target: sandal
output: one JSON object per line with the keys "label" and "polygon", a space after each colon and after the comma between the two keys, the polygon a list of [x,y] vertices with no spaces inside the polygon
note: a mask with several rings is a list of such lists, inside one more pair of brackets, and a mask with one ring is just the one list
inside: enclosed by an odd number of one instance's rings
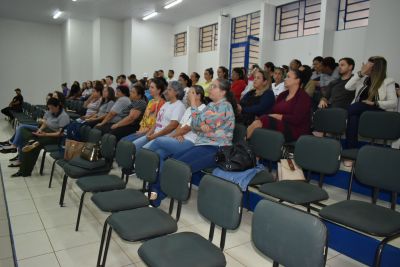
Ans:
{"label": "sandal", "polygon": [[29,145],[27,145],[23,147],[22,152],[26,153],[31,151],[40,145],[40,143],[36,141],[35,142]]}

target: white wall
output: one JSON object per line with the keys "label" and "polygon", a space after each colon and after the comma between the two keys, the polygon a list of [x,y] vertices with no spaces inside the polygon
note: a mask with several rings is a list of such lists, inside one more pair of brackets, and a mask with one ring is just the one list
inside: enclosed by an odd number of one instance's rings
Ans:
{"label": "white wall", "polygon": [[59,87],[61,83],[61,26],[17,21],[0,18],[0,79],[1,83],[0,94],[0,107],[7,106],[14,94],[14,89],[18,87],[22,89],[23,96],[28,101],[32,103],[44,103],[47,93]]}
{"label": "white wall", "polygon": [[292,59],[297,58],[301,60],[303,64],[307,64],[308,65],[312,64],[312,60],[315,56],[319,56],[318,51],[315,47],[317,46],[318,42],[318,35],[311,35],[302,37],[283,40],[273,42],[271,49],[271,53],[267,53],[269,59],[277,65],[288,65]]}
{"label": "white wall", "polygon": [[151,76],[156,69],[164,69],[164,72],[171,67],[171,61],[173,54],[173,41],[172,26],[164,24],[156,23],[149,21],[144,22],[132,19],[131,34],[131,64],[129,73],[135,73],[138,77],[142,77],[144,72]]}
{"label": "white wall", "polygon": [[367,30],[366,26],[361,28],[351,29],[350,30],[336,31],[334,34],[333,51],[332,55],[335,59],[339,60],[341,58],[346,57],[350,57],[354,59],[356,64],[355,68],[356,70],[360,68],[363,61],[365,61],[364,56],[365,45]]}
{"label": "white wall", "polygon": [[73,81],[85,81],[89,79],[93,79],[93,23],[89,21],[85,21],[72,19],[69,19],[65,24],[63,28],[64,47],[63,74],[63,81],[68,82],[69,87]]}
{"label": "white wall", "polygon": [[99,18],[93,22],[93,75],[94,79],[100,79],[108,75],[111,75],[115,77],[121,74],[123,69],[123,41],[124,43],[123,35],[124,27],[123,22],[104,18]]}
{"label": "white wall", "polygon": [[400,17],[398,13],[400,10],[400,1],[396,0],[371,0],[369,22],[366,39],[366,44],[364,52],[364,60],[367,60],[371,56],[375,56],[377,55],[384,56],[388,62],[388,75],[399,82],[400,80],[400,51],[399,47],[400,41],[400,31],[398,28],[400,24]]}

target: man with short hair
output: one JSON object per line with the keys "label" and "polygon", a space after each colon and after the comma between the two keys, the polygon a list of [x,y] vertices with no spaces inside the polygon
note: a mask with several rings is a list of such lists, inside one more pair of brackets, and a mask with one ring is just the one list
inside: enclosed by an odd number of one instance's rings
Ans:
{"label": "man with short hair", "polygon": [[340,78],[330,82],[326,88],[322,92],[322,97],[320,100],[318,107],[321,108],[325,108],[330,107],[347,109],[350,105],[353,100],[355,95],[355,91],[350,91],[345,89],[345,85],[350,79],[354,75],[352,75],[355,65],[355,61],[351,58],[346,57],[339,60],[338,73],[340,74]]}
{"label": "man with short hair", "polygon": [[337,79],[341,76],[339,74],[339,70],[338,66],[333,57],[325,57],[322,62],[322,66],[319,86],[322,88],[328,86],[328,84],[332,81]]}
{"label": "man with short hair", "polygon": [[158,73],[158,78],[164,78],[165,80],[164,72],[161,68],[159,71],[158,69],[157,75]]}
{"label": "man with short hair", "polygon": [[314,70],[312,75],[310,79],[313,80],[318,81],[320,80],[320,76],[322,71],[322,65],[323,57],[319,56],[318,56],[314,58],[312,63],[313,69]]}
{"label": "man with short hair", "polygon": [[16,94],[16,95],[9,104],[8,107],[5,108],[0,111],[10,119],[8,120],[13,120],[14,118],[11,112],[12,111],[18,112],[22,112],[23,97],[21,93],[21,89],[19,88],[18,88],[14,90]]}
{"label": "man with short hair", "polygon": [[174,70],[170,69],[168,72],[168,76],[167,81],[168,83],[174,81],[176,81],[176,79],[174,79]]}
{"label": "man with short hair", "polygon": [[112,88],[113,88],[115,91],[114,86],[113,84],[114,80],[113,76],[109,75],[107,75],[106,78],[106,83],[107,87]]}
{"label": "man with short hair", "polygon": [[138,82],[137,77],[135,74],[131,74],[130,76],[129,74],[128,80],[130,81],[131,85],[130,89],[131,88],[132,88],[134,84]]}
{"label": "man with short hair", "polygon": [[289,70],[295,71],[299,69],[302,65],[301,61],[297,59],[293,59],[290,63],[289,68],[291,69]]}

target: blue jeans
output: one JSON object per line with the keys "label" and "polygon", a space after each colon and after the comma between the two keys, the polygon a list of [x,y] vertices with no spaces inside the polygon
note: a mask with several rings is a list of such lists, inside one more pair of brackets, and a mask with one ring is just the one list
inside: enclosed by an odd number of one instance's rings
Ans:
{"label": "blue jeans", "polygon": [[[165,159],[170,156],[179,155],[183,153],[193,147],[195,145],[191,141],[185,140],[182,143],[174,138],[167,136],[161,136],[150,142],[145,145],[144,147],[157,153],[160,157],[160,163],[159,170],[163,171],[163,164]],[[152,186],[152,191],[158,194],[157,200],[153,201],[153,206],[158,206],[165,197],[165,194],[162,192],[160,184],[160,178],[159,180],[160,175],[158,175],[157,180]]]}
{"label": "blue jeans", "polygon": [[188,150],[194,146],[194,143],[185,139],[183,142],[181,142],[174,138],[167,136],[162,136],[158,138],[157,138],[147,146],[147,148],[155,152],[160,156],[160,160],[164,160],[165,159],[169,156],[177,156],[183,153]]}
{"label": "blue jeans", "polygon": [[218,146],[204,145],[199,146],[195,146],[180,155],[173,157],[178,160],[186,163],[191,166],[192,174],[200,171],[206,168],[212,168],[216,167],[215,156],[219,148]]}
{"label": "blue jeans", "polygon": [[121,140],[127,141],[129,142],[133,142],[137,139],[145,135],[146,134],[133,133],[135,134],[131,134],[122,138]]}
{"label": "blue jeans", "polygon": [[23,128],[33,131],[39,130],[37,126],[22,124],[16,128],[15,134],[13,137],[12,144],[16,146],[19,149],[17,150],[21,150],[24,144],[23,139],[21,133]]}

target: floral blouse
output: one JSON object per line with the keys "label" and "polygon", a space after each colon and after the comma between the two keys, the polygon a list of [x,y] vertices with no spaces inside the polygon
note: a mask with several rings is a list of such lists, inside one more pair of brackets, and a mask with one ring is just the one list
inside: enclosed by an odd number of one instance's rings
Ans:
{"label": "floral blouse", "polygon": [[156,121],[158,113],[163,105],[164,105],[165,101],[162,97],[158,100],[152,99],[148,103],[142,119],[140,123],[140,127],[139,131],[142,131],[151,129],[154,125]]}
{"label": "floral blouse", "polygon": [[[212,102],[208,104],[201,112],[198,108],[192,107],[192,124],[191,122],[192,129],[198,136],[196,140],[195,145],[229,146],[232,145],[233,134],[235,125],[235,117],[233,109],[230,103],[225,99],[225,98],[216,103]],[[203,132],[200,127],[204,125],[210,126],[210,131],[206,132]]]}

